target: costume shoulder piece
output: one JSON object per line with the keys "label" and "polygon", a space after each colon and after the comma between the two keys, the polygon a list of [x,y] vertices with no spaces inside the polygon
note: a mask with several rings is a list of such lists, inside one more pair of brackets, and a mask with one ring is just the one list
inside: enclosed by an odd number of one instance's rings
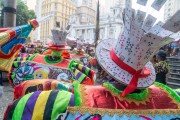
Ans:
{"label": "costume shoulder piece", "polygon": [[33,19],[34,20],[29,21],[29,24],[16,27],[12,28],[1,28],[0,31],[0,47],[1,45],[0,52],[0,68],[1,70],[10,71],[12,64],[14,60],[17,56],[20,51],[21,47],[23,47],[23,43],[24,44],[26,39],[32,30],[37,28],[39,26],[37,21]]}

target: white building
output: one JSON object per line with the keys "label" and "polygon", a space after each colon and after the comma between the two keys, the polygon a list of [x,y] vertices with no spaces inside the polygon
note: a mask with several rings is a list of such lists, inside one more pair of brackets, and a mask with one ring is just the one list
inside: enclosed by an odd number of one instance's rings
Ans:
{"label": "white building", "polygon": [[[123,8],[122,6],[124,6],[122,3],[121,6],[118,3],[117,5],[111,8],[111,11],[109,15],[107,15],[107,14],[100,17],[100,40],[109,38],[118,39],[118,37],[123,27],[122,16]],[[70,22],[71,26],[72,26],[70,32],[69,37],[77,39],[78,38],[85,40],[85,42],[93,43],[94,42],[95,34],[95,28],[96,24],[95,23],[83,24],[85,25],[80,24],[78,15],[73,15]]]}
{"label": "white building", "polygon": [[164,8],[165,8],[164,11],[164,19],[165,21],[171,17],[176,11],[180,9],[180,0],[167,0],[167,1]]}
{"label": "white building", "polygon": [[[35,12],[37,17],[37,19],[36,17],[37,21],[40,21],[41,19],[42,3],[42,0],[36,0]],[[35,32],[36,40],[33,41],[37,41],[36,42],[40,40],[40,26],[41,27],[39,22],[39,27],[37,28],[36,28]]]}
{"label": "white building", "polygon": [[73,1],[76,5],[77,7],[82,6],[87,6],[93,9],[97,8],[96,7],[96,0],[70,0]]}

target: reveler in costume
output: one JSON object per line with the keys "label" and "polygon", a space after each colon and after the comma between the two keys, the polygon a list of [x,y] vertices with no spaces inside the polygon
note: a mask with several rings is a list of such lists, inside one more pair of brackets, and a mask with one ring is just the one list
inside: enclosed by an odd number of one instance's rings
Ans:
{"label": "reveler in costume", "polygon": [[32,30],[36,29],[39,25],[37,21],[33,19],[34,20],[29,21],[30,24],[20,26],[12,28],[1,28],[0,31],[0,36],[1,40],[0,47],[1,45],[0,58],[0,69],[7,71],[10,71],[11,67],[12,64],[14,60],[17,56],[20,51],[21,48],[25,42],[26,39]]}
{"label": "reveler in costume", "polygon": [[[126,120],[130,119],[135,120],[141,120],[146,119],[151,120],[172,120],[180,117],[180,98],[177,93],[167,86],[159,83],[154,83],[156,74],[153,65],[149,61],[153,55],[153,53],[159,49],[162,45],[167,44],[173,40],[173,37],[166,34],[158,34],[162,32],[164,33],[169,32],[163,28],[162,29],[163,24],[158,24],[145,30],[146,29],[136,22],[135,23],[136,18],[139,20],[134,14],[135,12],[126,4],[123,17],[125,26],[119,38],[116,42],[110,39],[101,41],[96,48],[96,53],[97,59],[102,68],[113,78],[108,82],[96,86],[79,84],[76,80],[73,84],[74,93],[63,90],[57,91],[58,90],[46,91],[39,91],[27,94],[13,102],[7,109],[4,116],[4,120],[10,120],[8,119],[18,120],[22,119],[23,120],[29,119],[36,120],[64,120],[62,119],[71,120],[82,120],[87,119],[104,120],[113,119]],[[126,2],[130,4],[129,0]],[[161,29],[157,29],[158,26]]]}
{"label": "reveler in costume", "polygon": [[166,84],[166,76],[169,70],[169,66],[167,62],[166,61],[166,55],[165,51],[161,50],[156,54],[157,63],[154,64],[154,66],[156,73],[156,82],[160,82],[161,83]]}

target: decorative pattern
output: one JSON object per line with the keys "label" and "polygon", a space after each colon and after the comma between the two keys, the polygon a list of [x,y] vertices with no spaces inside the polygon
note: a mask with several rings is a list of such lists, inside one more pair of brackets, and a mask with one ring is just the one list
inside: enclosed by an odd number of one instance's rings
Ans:
{"label": "decorative pattern", "polygon": [[[157,120],[161,119],[168,120],[175,118],[180,118],[180,110],[169,109],[165,110],[164,109],[152,110],[131,110],[113,109],[107,109],[84,107],[68,107],[68,112],[71,113],[67,116],[67,120],[74,119],[79,117],[80,118],[84,118],[84,119],[90,116],[92,117],[94,115],[100,115],[100,117],[102,120],[113,119],[127,119],[140,120],[144,120],[146,118],[150,118],[147,120]],[[100,120],[99,118],[98,120]]]}
{"label": "decorative pattern", "polygon": [[77,111],[81,113],[82,114],[84,114],[88,112],[92,114],[96,114],[98,111],[98,114],[102,115],[102,116],[106,114],[110,115],[111,116],[115,115],[116,114],[122,116],[124,114],[128,115],[126,116],[131,116],[133,114],[137,116],[142,115],[146,115],[150,114],[150,115],[154,116],[158,114],[162,117],[165,112],[167,116],[169,116],[173,114],[175,115],[179,115],[180,111],[180,110],[176,109],[167,109],[169,110],[165,109],[147,110],[130,110],[114,109],[105,109],[97,108],[81,107],[68,107],[69,112],[73,114],[75,114]]}
{"label": "decorative pattern", "polygon": [[18,66],[18,68],[9,74],[10,80],[12,80],[13,86],[15,86],[19,84],[24,81],[28,80],[39,79],[50,79],[63,80],[68,81],[73,79],[73,75],[71,70],[66,69],[58,67],[45,65],[33,62],[26,62],[23,64],[20,65],[22,66]]}

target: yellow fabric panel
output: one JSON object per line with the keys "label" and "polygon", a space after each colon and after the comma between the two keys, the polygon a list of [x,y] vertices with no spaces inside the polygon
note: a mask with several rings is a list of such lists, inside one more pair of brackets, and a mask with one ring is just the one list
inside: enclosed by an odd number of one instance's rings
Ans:
{"label": "yellow fabric panel", "polygon": [[44,92],[41,92],[41,93],[38,98],[35,105],[33,114],[32,119],[33,120],[43,120],[44,113],[47,101],[49,97],[51,91],[46,92],[48,91]]}

